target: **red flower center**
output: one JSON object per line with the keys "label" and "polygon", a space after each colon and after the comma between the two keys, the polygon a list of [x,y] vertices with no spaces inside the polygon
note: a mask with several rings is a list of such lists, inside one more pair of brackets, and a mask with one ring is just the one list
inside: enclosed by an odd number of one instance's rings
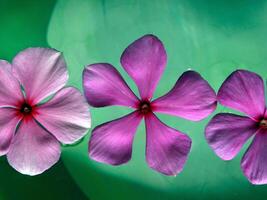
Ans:
{"label": "red flower center", "polygon": [[152,112],[151,106],[149,101],[142,101],[141,103],[140,101],[139,107],[139,111],[144,115],[148,114],[148,113]]}
{"label": "red flower center", "polygon": [[23,115],[27,115],[31,113],[32,111],[32,106],[26,103],[25,103],[23,104],[22,105],[20,111]]}
{"label": "red flower center", "polygon": [[267,120],[266,119],[262,119],[259,123],[259,126],[262,128],[267,128]]}

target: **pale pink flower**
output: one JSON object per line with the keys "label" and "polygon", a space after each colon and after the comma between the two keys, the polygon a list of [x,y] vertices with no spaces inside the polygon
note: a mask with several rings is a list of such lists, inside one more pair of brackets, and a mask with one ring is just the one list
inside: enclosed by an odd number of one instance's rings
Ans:
{"label": "pale pink flower", "polygon": [[[86,134],[91,123],[89,107],[82,94],[76,89],[72,87],[64,87],[68,79],[68,74],[65,62],[60,52],[47,48],[28,48],[17,55],[11,64],[4,60],[0,60],[0,156],[7,155],[7,160],[11,166],[21,173],[29,175],[36,175],[42,173],[56,163],[60,157],[60,143],[67,144],[71,144],[82,138]],[[43,104],[43,101],[54,94],[52,98]]]}

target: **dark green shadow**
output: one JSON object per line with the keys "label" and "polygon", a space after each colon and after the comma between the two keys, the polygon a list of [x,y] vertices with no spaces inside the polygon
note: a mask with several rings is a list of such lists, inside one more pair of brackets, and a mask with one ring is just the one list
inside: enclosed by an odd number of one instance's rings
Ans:
{"label": "dark green shadow", "polygon": [[76,199],[83,200],[87,200],[87,199],[75,184],[65,168],[61,161],[52,168],[46,172],[40,175],[34,177],[23,175],[17,172],[10,166],[9,166],[5,157],[0,157],[0,199],[7,200],[29,200],[33,199],[44,200],[71,200]]}
{"label": "dark green shadow", "polygon": [[37,1],[33,0],[0,0],[0,24],[1,28],[0,35],[0,59],[11,60],[17,53],[25,48],[29,47],[40,46],[48,46],[46,39],[47,27],[56,1],[54,0]]}

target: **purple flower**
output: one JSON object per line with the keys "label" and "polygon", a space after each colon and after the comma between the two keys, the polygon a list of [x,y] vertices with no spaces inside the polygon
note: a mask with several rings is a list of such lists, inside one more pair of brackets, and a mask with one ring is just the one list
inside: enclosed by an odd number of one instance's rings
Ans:
{"label": "purple flower", "polygon": [[115,105],[125,106],[133,108],[133,112],[125,116],[98,126],[93,131],[89,143],[89,154],[91,158],[97,161],[113,165],[119,165],[127,162],[131,159],[133,141],[136,130],[142,119],[144,118],[146,127],[146,159],[149,166],[153,169],[161,173],[168,175],[175,175],[182,170],[191,147],[191,139],[185,134],[166,125],[158,119],[154,112],[158,112],[181,117],[189,120],[196,121],[200,120],[208,116],[216,107],[216,96],[214,91],[204,79],[197,73],[193,71],[188,71],[183,74],[176,83],[170,92],[155,100],[151,101],[155,89],[166,66],[167,56],[162,42],[156,37],[152,35],[146,35],[129,45],[121,56],[121,63],[123,67],[137,85],[140,95],[140,99],[132,92],[117,70],[112,65],[105,63],[94,64],[90,65],[84,70],[83,81],[85,94],[90,105],[97,107],[101,107]]}
{"label": "purple flower", "polygon": [[209,144],[218,156],[224,160],[231,160],[236,156],[242,147],[250,137],[254,136],[253,140],[241,161],[241,165],[243,172],[250,182],[254,184],[267,184],[267,116],[265,102],[264,87],[264,83],[261,77],[255,73],[244,70],[237,70],[230,75],[224,82],[218,92],[218,101],[223,105],[244,113],[248,116],[243,116],[227,113],[221,113],[216,115],[209,123],[206,128],[206,138]]}
{"label": "purple flower", "polygon": [[[41,173],[49,168],[59,160],[61,151],[60,148],[60,142],[66,144],[71,144],[77,141],[85,135],[90,125],[90,119],[89,106],[85,99],[79,91],[72,87],[64,87],[68,79],[68,75],[65,62],[60,52],[52,49],[44,48],[29,48],[19,53],[13,60],[12,65],[1,59],[0,61],[0,156],[7,154],[7,159],[10,165],[22,174],[32,175],[36,175]],[[51,96],[52,94],[56,94],[48,101],[43,103],[45,99]]]}

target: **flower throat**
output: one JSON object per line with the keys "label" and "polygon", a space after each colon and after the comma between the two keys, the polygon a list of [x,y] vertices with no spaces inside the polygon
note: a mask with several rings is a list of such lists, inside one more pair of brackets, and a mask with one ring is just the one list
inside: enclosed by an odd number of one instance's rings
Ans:
{"label": "flower throat", "polygon": [[267,128],[267,119],[263,119],[259,122],[259,126],[262,128]]}
{"label": "flower throat", "polygon": [[32,112],[32,108],[29,104],[25,103],[21,106],[20,112],[25,115],[28,114],[30,114]]}
{"label": "flower throat", "polygon": [[151,108],[150,102],[146,101],[142,101],[144,102],[140,102],[139,107],[139,111],[144,115],[145,115],[151,112],[152,111]]}

